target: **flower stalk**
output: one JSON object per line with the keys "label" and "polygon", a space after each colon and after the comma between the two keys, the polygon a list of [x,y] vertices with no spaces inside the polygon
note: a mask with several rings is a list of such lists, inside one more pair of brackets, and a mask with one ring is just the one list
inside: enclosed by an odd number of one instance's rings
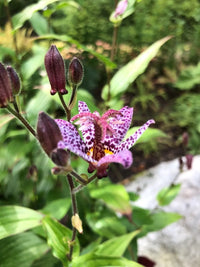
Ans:
{"label": "flower stalk", "polygon": [[34,129],[33,128],[29,123],[21,114],[17,112],[9,106],[6,107],[8,111],[21,121],[21,122],[30,133],[35,137],[36,137],[36,133]]}

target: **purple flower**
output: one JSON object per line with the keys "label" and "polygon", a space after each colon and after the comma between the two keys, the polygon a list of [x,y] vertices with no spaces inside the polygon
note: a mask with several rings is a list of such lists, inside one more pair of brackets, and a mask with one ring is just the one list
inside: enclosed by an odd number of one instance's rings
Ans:
{"label": "purple flower", "polygon": [[[59,127],[64,140],[58,143],[58,148],[67,149],[81,157],[89,163],[88,172],[93,172],[96,168],[98,178],[107,177],[107,169],[110,163],[114,162],[122,164],[126,168],[130,167],[133,161],[132,154],[129,150],[149,126],[151,123],[155,123],[154,120],[149,120],[132,135],[123,142],[123,139],[130,126],[132,119],[133,109],[126,106],[118,111],[114,110],[109,110],[101,116],[100,116],[98,112],[91,113],[86,103],[79,100],[79,114],[73,117],[70,122],[65,121],[60,119],[55,120]],[[82,133],[83,140],[81,137],[75,126],[71,122],[76,121],[75,124],[80,125],[79,129]]]}
{"label": "purple flower", "polygon": [[114,15],[115,18],[123,14],[125,11],[128,5],[128,0],[123,0],[119,2],[115,10]]}

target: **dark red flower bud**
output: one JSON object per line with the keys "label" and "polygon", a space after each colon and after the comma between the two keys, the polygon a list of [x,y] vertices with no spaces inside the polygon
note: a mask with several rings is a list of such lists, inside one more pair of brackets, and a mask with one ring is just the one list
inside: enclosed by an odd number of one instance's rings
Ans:
{"label": "dark red flower bud", "polygon": [[58,148],[57,147],[58,142],[62,140],[62,136],[59,128],[56,122],[44,112],[40,112],[38,117],[37,130],[37,137],[42,147],[47,154],[49,156],[50,156],[54,149]]}
{"label": "dark red flower bud", "polygon": [[3,108],[7,106],[8,104],[8,103],[13,101],[13,96],[11,86],[11,82],[8,73],[3,64],[0,63],[0,108]]}
{"label": "dark red flower bud", "polygon": [[188,169],[191,169],[192,168],[193,156],[194,155],[188,154],[184,157],[186,157],[186,165]]}
{"label": "dark red flower bud", "polygon": [[64,61],[56,46],[55,45],[51,45],[50,49],[48,51],[45,56],[45,66],[51,87],[51,92],[50,90],[51,95],[53,95],[57,92],[61,93],[63,95],[68,93],[69,92],[65,89],[66,83],[65,66]]}
{"label": "dark red flower bud", "polygon": [[56,149],[52,151],[51,156],[52,161],[57,165],[60,166],[64,167],[69,165],[70,157],[70,152],[63,149]]}
{"label": "dark red flower bud", "polygon": [[14,69],[10,66],[8,66],[7,69],[7,71],[9,75],[11,82],[12,91],[14,95],[18,95],[20,92],[20,80],[18,75]]}
{"label": "dark red flower bud", "polygon": [[69,65],[68,74],[68,80],[70,84],[74,85],[78,85],[82,82],[83,78],[84,72],[83,66],[80,60],[76,57],[74,57],[71,61]]}

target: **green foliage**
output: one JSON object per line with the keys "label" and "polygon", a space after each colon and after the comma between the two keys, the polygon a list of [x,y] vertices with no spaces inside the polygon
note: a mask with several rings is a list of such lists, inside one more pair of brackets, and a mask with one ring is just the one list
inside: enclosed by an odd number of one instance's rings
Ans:
{"label": "green foliage", "polygon": [[[52,252],[54,256],[62,261],[63,265],[64,266],[68,266],[68,260],[66,255],[69,253],[69,243],[71,239],[72,235],[72,231],[69,229],[65,227],[57,221],[47,216],[43,219],[43,225],[47,234],[47,239],[48,245],[52,248]],[[74,240],[74,248],[75,248],[73,256],[76,257],[79,253],[79,244],[77,239],[75,242]]]}
{"label": "green foliage", "polygon": [[107,84],[103,89],[102,94],[102,98],[107,101],[109,91],[112,98],[125,92],[129,86],[139,75],[143,73],[152,59],[158,52],[161,46],[172,37],[166,37],[156,42],[138,56],[123,67],[114,75],[110,82],[110,90]]}
{"label": "green foliage", "polygon": [[[17,235],[11,236],[0,241],[0,251],[1,249],[0,258],[1,266],[4,267],[14,267],[12,266],[30,267],[34,261],[40,258],[43,254],[47,252],[48,248],[46,242],[34,234],[30,232],[26,232],[19,235]],[[28,218],[27,221],[28,223]]]}
{"label": "green foliage", "polygon": [[179,77],[177,81],[175,82],[174,86],[179,89],[184,90],[189,90],[196,86],[196,85],[200,84],[200,64],[199,62],[196,66],[192,66],[188,67],[181,72]]}
{"label": "green foliage", "polygon": [[[191,45],[190,40],[198,44],[200,34],[199,27],[192,25],[192,30],[184,35],[184,29],[191,25],[192,21],[199,22],[199,4],[197,0],[192,0],[192,3],[159,0],[155,1],[129,1],[129,7],[122,16],[123,22],[118,33],[119,49],[113,61],[110,57],[112,47],[110,46],[113,27],[108,18],[115,7],[111,1],[103,0],[71,1],[41,0],[21,3],[19,8],[15,1],[10,1],[13,28],[8,18],[2,23],[0,31],[1,35],[0,59],[9,64],[13,63],[21,77],[22,95],[16,100],[20,105],[23,116],[35,127],[38,114],[41,110],[48,112],[57,118],[66,116],[60,106],[59,96],[49,97],[50,86],[44,74],[44,56],[51,42],[57,44],[66,62],[74,55],[81,53],[83,61],[89,59],[88,67],[91,71],[85,73],[86,79],[91,81],[93,76],[98,76],[99,80],[92,83],[92,90],[88,90],[87,83],[83,83],[83,87],[77,91],[77,99],[86,102],[92,112],[97,111],[101,114],[108,106],[119,110],[126,102],[128,106],[135,105],[140,118],[145,110],[153,118],[161,111],[163,99],[170,98],[165,86],[161,89],[166,93],[167,97],[160,100],[162,96],[156,86],[157,76],[163,75],[162,70],[168,56],[172,62],[177,57],[173,57],[178,49],[184,52],[185,46],[174,47],[174,43],[180,44],[180,40],[184,40],[192,48],[190,55],[180,59],[186,62],[191,58],[196,48]],[[1,266],[43,267],[68,266],[95,266],[142,266],[133,261],[132,254],[137,252],[137,239],[152,231],[157,231],[181,218],[178,214],[147,210],[131,206],[131,201],[135,201],[139,196],[134,193],[127,193],[124,186],[103,180],[92,184],[78,193],[77,202],[80,217],[83,223],[84,232],[72,242],[71,220],[71,200],[64,176],[54,176],[49,172],[53,164],[41,150],[36,142],[13,116],[7,114],[5,109],[1,109],[0,120],[0,197],[0,258]],[[178,126],[188,128],[192,137],[190,143],[194,147],[199,147],[200,120],[199,115],[199,94],[187,92],[176,99],[170,116]],[[199,65],[186,69],[175,83],[170,75],[169,82],[179,89],[193,89],[198,83]],[[158,150],[157,141],[167,135],[160,129],[149,129],[138,142],[144,145],[149,154],[148,144]],[[179,185],[162,190],[157,197],[160,205],[168,205],[179,192]],[[143,90],[138,91],[130,85],[135,81],[137,89],[139,89],[138,77],[150,68],[150,62],[155,69],[154,74],[143,83]],[[79,173],[87,173],[88,163],[72,155],[72,167]],[[166,36],[170,33],[176,35],[161,51],[168,51],[166,55],[161,53],[156,62],[151,62],[158,53],[161,46],[171,38]],[[72,263],[68,260],[67,255],[70,251],[70,246],[73,246]],[[64,96],[65,103],[69,101],[72,89],[68,87],[69,95]],[[126,137],[134,133],[138,127],[133,127],[128,132]],[[110,79],[110,98],[108,102],[109,87],[105,82]],[[140,53],[146,43],[152,45]],[[77,102],[71,116],[77,114]],[[111,78],[113,69],[118,70]],[[147,90],[150,83],[153,90]],[[5,7],[2,1],[0,8]],[[178,66],[174,63],[173,70]],[[141,112],[136,106],[141,106]],[[77,187],[78,182],[74,181]]]}
{"label": "green foliage", "polygon": [[27,208],[15,206],[1,206],[0,209],[0,239],[7,237],[11,235],[23,232],[27,230],[35,227],[41,224],[41,220],[43,217],[43,215],[33,210]]}
{"label": "green foliage", "polygon": [[131,210],[130,201],[129,196],[125,189],[122,185],[117,185],[111,184],[105,185],[103,182],[102,186],[96,187],[90,190],[90,194],[92,198],[99,199],[103,200],[107,206],[116,212],[119,212],[123,214],[129,214]]}
{"label": "green foliage", "polygon": [[178,185],[173,185],[169,187],[165,188],[164,188],[158,193],[157,198],[158,202],[160,206],[164,206],[170,204],[173,199],[177,196],[180,190],[181,186],[180,184],[176,184]]}
{"label": "green foliage", "polygon": [[199,151],[200,144],[199,140],[200,128],[200,95],[197,93],[186,93],[182,95],[175,101],[175,103],[170,117],[181,127],[186,127],[189,134],[189,146],[193,153],[198,153]]}

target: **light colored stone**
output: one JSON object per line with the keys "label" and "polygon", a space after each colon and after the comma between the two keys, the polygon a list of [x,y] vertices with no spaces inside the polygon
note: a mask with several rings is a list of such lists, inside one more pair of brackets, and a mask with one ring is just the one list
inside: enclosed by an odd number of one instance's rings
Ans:
{"label": "light colored stone", "polygon": [[175,183],[181,183],[181,189],[178,196],[166,207],[161,207],[162,210],[170,212],[176,212],[184,216],[181,220],[168,226],[161,231],[149,233],[148,235],[140,239],[138,243],[138,254],[149,258],[156,262],[156,267],[200,267],[200,200],[200,156],[195,156],[193,162],[192,169],[180,173],[178,159],[168,162],[164,162],[148,170],[130,184],[127,186],[127,190],[133,192],[138,192],[141,198],[133,204],[143,208],[153,209],[157,207],[156,195],[161,189],[170,185],[175,179]]}

